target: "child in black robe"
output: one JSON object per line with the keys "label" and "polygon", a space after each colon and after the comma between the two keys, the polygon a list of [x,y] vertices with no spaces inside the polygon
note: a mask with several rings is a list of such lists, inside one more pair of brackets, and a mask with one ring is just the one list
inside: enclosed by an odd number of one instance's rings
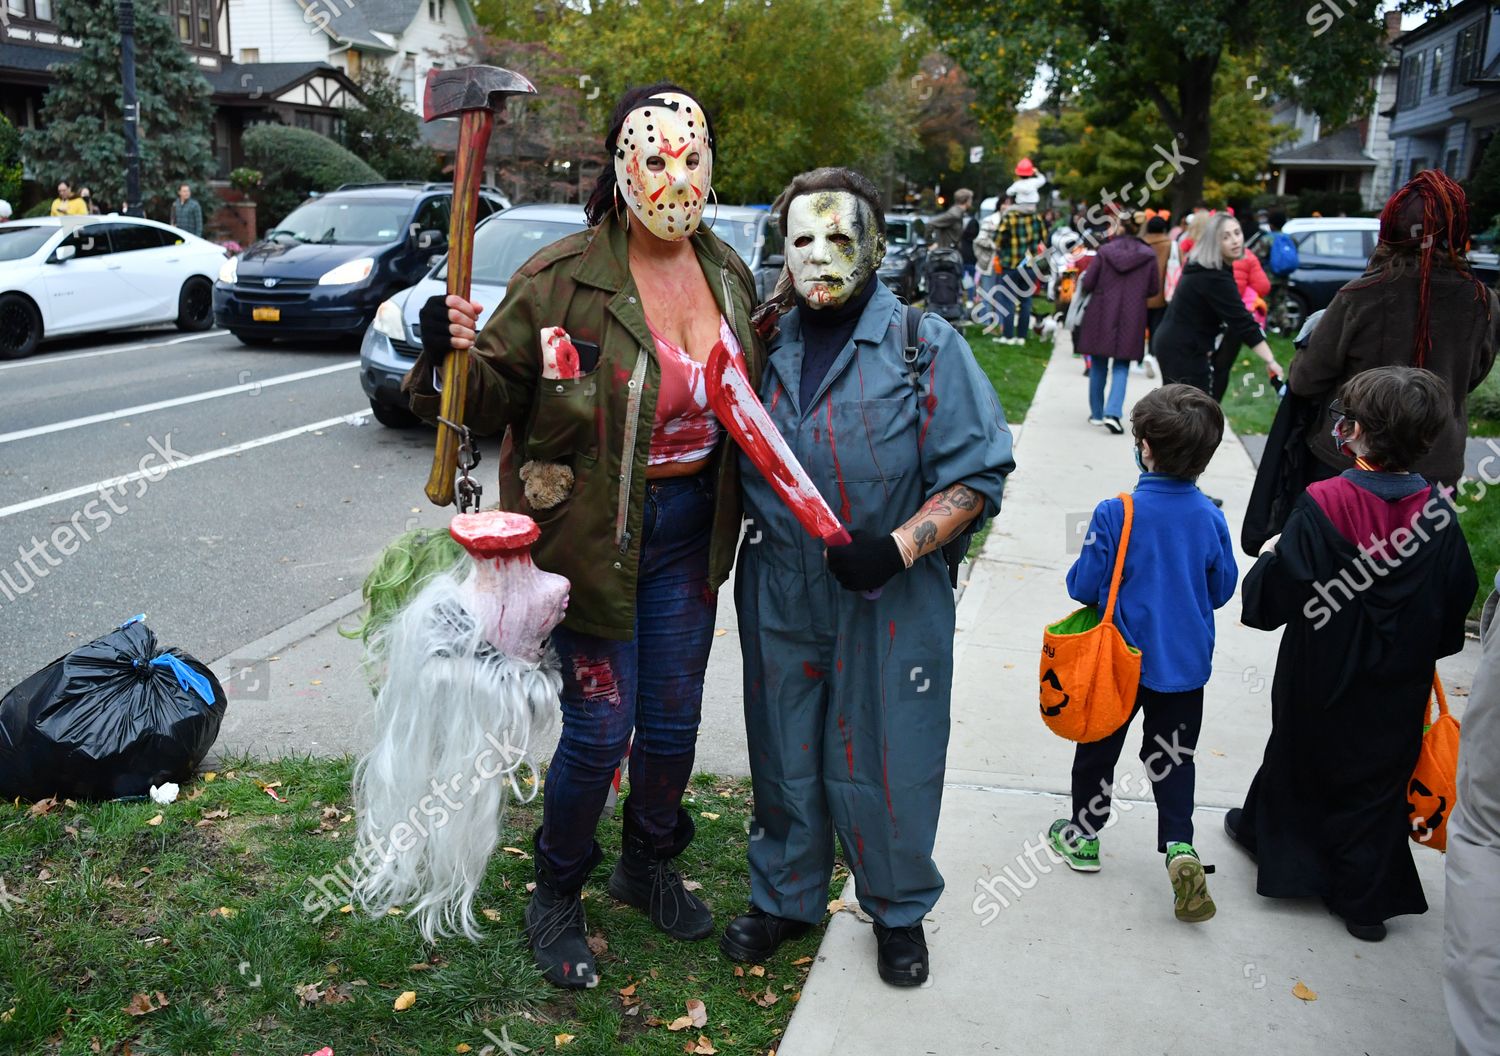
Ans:
{"label": "child in black robe", "polygon": [[1454,507],[1438,487],[1405,469],[1428,452],[1452,411],[1446,384],[1432,372],[1407,366],[1366,370],[1347,381],[1330,411],[1334,431],[1357,467],[1313,485],[1298,499],[1281,535],[1269,542],[1242,585],[1244,624],[1269,631],[1285,625],[1272,690],[1273,730],[1243,808],[1226,815],[1227,833],[1258,858],[1257,892],[1277,899],[1319,896],[1357,938],[1378,942],[1389,918],[1428,909],[1412,857],[1407,788],[1417,761],[1438,658],[1463,649],[1465,619],[1478,588],[1474,568]]}

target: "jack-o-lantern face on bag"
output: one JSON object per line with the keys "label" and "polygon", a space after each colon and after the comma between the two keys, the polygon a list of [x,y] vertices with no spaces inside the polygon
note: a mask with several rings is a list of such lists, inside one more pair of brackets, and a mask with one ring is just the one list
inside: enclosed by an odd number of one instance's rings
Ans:
{"label": "jack-o-lantern face on bag", "polygon": [[713,156],[705,115],[697,102],[685,94],[668,92],[642,103],[626,117],[616,140],[614,164],[618,187],[632,213],[658,238],[676,242],[688,237],[698,228],[709,193]]}

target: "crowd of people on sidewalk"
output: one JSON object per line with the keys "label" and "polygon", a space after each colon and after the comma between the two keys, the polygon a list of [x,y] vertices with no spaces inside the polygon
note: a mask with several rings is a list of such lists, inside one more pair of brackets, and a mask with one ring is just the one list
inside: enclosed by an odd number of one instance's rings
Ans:
{"label": "crowd of people on sidewalk", "polygon": [[[717,149],[712,122],[691,93],[665,81],[622,96],[602,145],[613,158],[588,201],[589,229],[541,250],[515,273],[502,304],[481,329],[481,305],[436,296],[422,309],[422,354],[404,382],[413,411],[428,421],[440,414],[441,365],[450,349],[472,349],[464,418],[479,433],[509,433],[512,453],[501,468],[502,504],[537,521],[536,564],[570,578],[573,596],[554,642],[562,663],[562,735],[547,778],[525,929],[536,964],[559,987],[590,987],[600,981],[580,892],[606,854],[594,837],[616,768],[629,753],[623,841],[608,889],[676,940],[709,936],[715,919],[676,865],[695,834],[681,802],[692,768],[717,592],[733,562],[755,814],[747,871],[748,908],[720,931],[720,949],[734,961],[760,961],[822,919],[837,837],[874,927],[878,973],[893,986],[921,985],[931,965],[922,923],[944,888],[933,855],[949,730],[956,569],[972,533],[998,512],[1014,461],[1002,407],[961,333],[941,317],[904,306],[877,280],[885,243],[881,195],[861,173],[832,167],[797,175],[772,208],[787,249],[782,281],[763,304],[741,259],[700,222]],[[1097,871],[1113,773],[1135,714],[1142,713],[1147,745],[1167,737],[1177,750],[1166,768],[1149,767],[1160,816],[1158,834],[1178,919],[1198,924],[1217,913],[1193,839],[1193,761],[1214,648],[1214,612],[1241,590],[1246,624],[1283,633],[1264,766],[1226,828],[1256,859],[1265,896],[1322,898],[1358,939],[1379,940],[1390,917],[1426,910],[1410,851],[1407,799],[1438,659],[1460,649],[1477,579],[1450,497],[1466,396],[1494,361],[1500,303],[1467,272],[1462,193],[1439,173],[1421,173],[1387,205],[1370,271],[1339,294],[1291,370],[1290,393],[1316,406],[1314,420],[1266,470],[1292,499],[1256,515],[1256,564],[1240,585],[1228,521],[1196,484],[1224,436],[1224,344],[1247,345],[1277,382],[1286,377],[1261,329],[1268,279],[1233,215],[1204,208],[1174,231],[1163,214],[1117,208],[1084,242],[1092,258],[1073,289],[1076,350],[1089,358],[1089,421],[1123,435],[1129,367],[1154,352],[1164,384],[1137,401],[1129,419],[1139,477],[1132,492],[1100,502],[1067,589],[1113,624],[1140,666],[1121,723],[1075,750],[1072,813],[1051,828],[1052,847],[1076,870]],[[939,249],[969,249],[980,290],[1005,286],[1001,341],[1024,339],[1051,220],[1039,197],[1046,179],[1024,160],[1000,210],[976,222],[968,189],[929,228]],[[1449,911],[1481,921],[1450,946],[1463,978],[1452,999],[1482,1034],[1500,1006],[1495,880],[1479,863],[1500,845],[1494,783],[1472,793],[1449,826],[1476,849]],[[714,415],[702,378],[709,358],[744,374],[776,432],[848,531],[847,543],[811,537]],[[539,342],[559,328],[584,356],[578,378],[550,375]],[[1311,605],[1354,566],[1380,566],[1324,613]],[[1461,779],[1485,783],[1493,770],[1484,759]]]}

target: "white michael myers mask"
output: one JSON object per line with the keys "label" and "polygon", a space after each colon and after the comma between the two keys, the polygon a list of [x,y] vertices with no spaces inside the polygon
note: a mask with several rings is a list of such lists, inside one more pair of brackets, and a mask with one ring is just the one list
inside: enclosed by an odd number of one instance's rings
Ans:
{"label": "white michael myers mask", "polygon": [[669,242],[688,238],[698,227],[709,190],[713,157],[705,118],[699,104],[689,96],[668,92],[639,106],[628,115],[616,140],[614,166],[619,189],[632,213],[656,236]]}
{"label": "white michael myers mask", "polygon": [[813,309],[843,305],[873,277],[884,257],[886,245],[869,204],[847,191],[819,191],[801,195],[792,200],[787,211],[786,264],[797,293]]}

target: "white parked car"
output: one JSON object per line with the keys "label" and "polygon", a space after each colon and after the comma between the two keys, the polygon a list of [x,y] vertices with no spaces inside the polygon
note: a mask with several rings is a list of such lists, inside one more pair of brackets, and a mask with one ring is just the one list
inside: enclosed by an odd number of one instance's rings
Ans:
{"label": "white parked car", "polygon": [[227,254],[224,249],[204,239],[156,221],[117,215],[27,219],[0,224],[0,360],[30,355],[44,339],[85,332],[172,322],[187,331],[207,329],[213,322],[212,285]]}

